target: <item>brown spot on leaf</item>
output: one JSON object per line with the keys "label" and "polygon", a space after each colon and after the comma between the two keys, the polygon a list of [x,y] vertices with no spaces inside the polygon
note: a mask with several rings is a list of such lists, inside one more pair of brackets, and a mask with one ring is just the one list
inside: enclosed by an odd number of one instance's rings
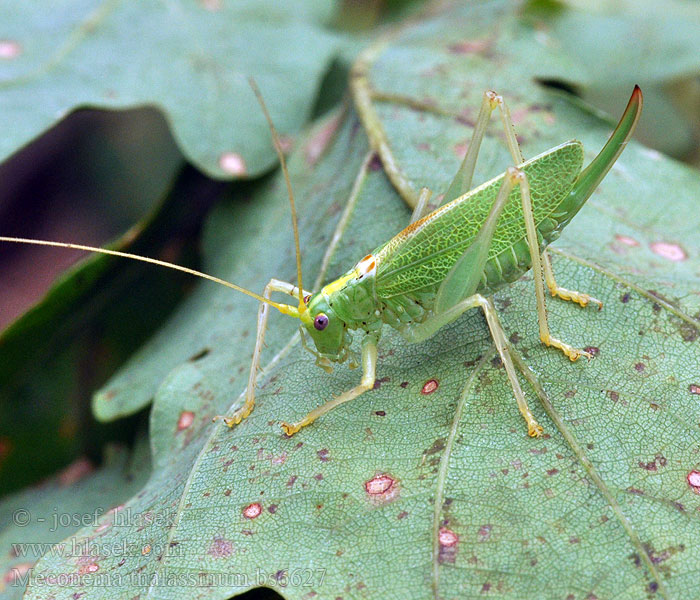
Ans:
{"label": "brown spot on leaf", "polygon": [[384,377],[380,379],[376,379],[373,388],[373,390],[379,389],[383,383],[389,382],[391,378],[387,377]]}
{"label": "brown spot on leaf", "polygon": [[444,451],[446,438],[437,438],[433,443],[430,448],[424,451],[423,455],[432,455]]}
{"label": "brown spot on leaf", "polygon": [[220,536],[214,536],[207,553],[216,558],[222,558],[230,556],[233,552],[233,545],[231,541]]}
{"label": "brown spot on leaf", "polygon": [[368,166],[369,170],[374,171],[380,171],[383,167],[381,159],[377,153],[374,153],[371,158]]}
{"label": "brown spot on leaf", "polygon": [[700,335],[700,331],[697,327],[690,323],[683,321],[679,326],[679,332],[684,342],[693,342],[697,340]]}
{"label": "brown spot on leaf", "polygon": [[202,359],[208,355],[211,351],[209,348],[204,348],[198,352],[190,357],[188,360],[190,362],[196,362]]}
{"label": "brown spot on leaf", "polygon": [[468,143],[464,142],[465,143],[458,143],[453,146],[453,151],[457,158],[461,160],[465,157],[468,147]]}
{"label": "brown spot on leaf", "polygon": [[77,572],[81,575],[90,574],[96,573],[99,569],[99,565],[95,561],[94,557],[90,557],[90,561],[80,565]]}
{"label": "brown spot on leaf", "polygon": [[667,460],[664,456],[660,454],[655,454],[654,460],[647,462],[639,461],[639,467],[649,471],[654,472],[663,467],[667,464]]}
{"label": "brown spot on leaf", "polygon": [[318,450],[317,452],[317,456],[320,461],[325,462],[329,461],[330,460],[329,455],[329,450],[325,448]]}
{"label": "brown spot on leaf", "polygon": [[221,8],[221,0],[199,0],[203,8],[208,11],[213,12],[218,12]]}
{"label": "brown spot on leaf", "polygon": [[492,528],[493,530],[493,525],[489,524],[484,524],[479,528],[478,535],[478,541],[483,542],[487,541],[491,536]]}

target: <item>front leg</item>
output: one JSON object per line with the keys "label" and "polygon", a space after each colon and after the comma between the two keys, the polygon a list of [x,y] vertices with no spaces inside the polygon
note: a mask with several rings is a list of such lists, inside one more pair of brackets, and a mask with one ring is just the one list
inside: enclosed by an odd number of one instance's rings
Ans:
{"label": "front leg", "polygon": [[[221,419],[230,429],[249,416],[254,407],[255,399],[255,387],[259,366],[261,353],[264,346],[264,338],[267,326],[270,306],[266,303],[260,303],[257,322],[256,342],[253,354],[245,396],[245,403],[229,417],[225,416],[214,416],[213,421]],[[264,289],[262,296],[269,300],[273,292],[282,292],[295,298],[298,294],[298,288],[292,284],[275,279],[271,279]]]}
{"label": "front leg", "polygon": [[321,406],[313,410],[297,423],[290,424],[285,422],[281,422],[281,427],[288,436],[292,436],[302,428],[312,423],[318,418],[338,406],[359,396],[365,392],[373,388],[376,379],[377,343],[377,337],[367,334],[362,342],[362,362],[363,372],[362,379],[360,384],[327,402]]}

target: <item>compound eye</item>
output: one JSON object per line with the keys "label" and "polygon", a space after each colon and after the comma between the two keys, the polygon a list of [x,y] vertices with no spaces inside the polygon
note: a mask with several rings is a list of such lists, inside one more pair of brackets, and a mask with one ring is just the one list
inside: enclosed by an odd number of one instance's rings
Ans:
{"label": "compound eye", "polygon": [[329,320],[325,314],[321,313],[315,317],[314,322],[314,327],[319,331],[323,330],[327,327]]}

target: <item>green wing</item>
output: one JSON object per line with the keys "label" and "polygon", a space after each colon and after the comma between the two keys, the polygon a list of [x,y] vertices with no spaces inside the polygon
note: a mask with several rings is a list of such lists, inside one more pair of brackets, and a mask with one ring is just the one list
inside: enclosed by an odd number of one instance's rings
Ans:
{"label": "green wing", "polygon": [[[496,197],[503,178],[503,173],[437,210],[403,230],[375,253],[377,260],[376,291],[381,298],[395,296],[440,284],[455,263],[475,238]],[[583,164],[583,148],[579,141],[569,141],[529,160],[521,165],[529,180],[536,226],[543,237],[555,232],[559,223],[567,221],[580,206],[569,206],[568,197]],[[490,245],[489,261],[511,251],[518,242],[524,242],[526,236],[519,188],[515,188],[511,194],[502,214]],[[529,256],[523,262],[529,262]]]}

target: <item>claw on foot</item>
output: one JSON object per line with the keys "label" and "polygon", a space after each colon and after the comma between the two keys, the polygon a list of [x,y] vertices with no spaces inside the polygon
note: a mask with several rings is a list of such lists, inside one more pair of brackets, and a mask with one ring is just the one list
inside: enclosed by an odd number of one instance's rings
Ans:
{"label": "claw on foot", "polygon": [[538,437],[543,434],[543,429],[538,423],[533,421],[534,422],[528,423],[528,435],[531,437]]}
{"label": "claw on foot", "polygon": [[578,292],[555,286],[549,286],[550,293],[554,297],[558,297],[564,300],[576,303],[585,308],[590,303],[597,305],[599,312],[603,307],[603,303],[599,300],[585,293]]}
{"label": "claw on foot", "polygon": [[560,350],[573,362],[577,360],[582,356],[584,356],[589,359],[594,357],[592,354],[582,349],[578,349],[555,338],[550,337],[550,338],[541,340],[545,345],[557,348]]}
{"label": "claw on foot", "polygon": [[285,422],[281,422],[281,427],[287,436],[291,437],[301,429],[301,426],[297,424],[289,424]]}
{"label": "claw on foot", "polygon": [[590,360],[593,356],[592,354],[584,350],[572,348],[567,352],[566,350],[565,353],[572,362],[574,362],[583,356]]}
{"label": "claw on foot", "polygon": [[212,422],[215,422],[221,419],[228,428],[232,428],[240,422],[240,418],[237,422],[235,417],[228,417],[220,415],[212,417]]}
{"label": "claw on foot", "polygon": [[226,426],[230,429],[237,425],[249,416],[252,411],[253,407],[251,406],[249,407],[245,405],[233,413],[230,417],[218,415],[213,417],[212,422],[215,422],[219,420],[222,420]]}

